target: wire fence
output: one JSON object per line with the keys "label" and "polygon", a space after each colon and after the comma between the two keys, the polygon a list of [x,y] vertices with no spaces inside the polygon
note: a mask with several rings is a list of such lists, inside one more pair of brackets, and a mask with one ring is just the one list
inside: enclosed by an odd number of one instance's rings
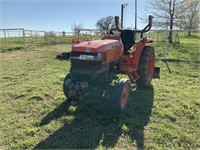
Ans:
{"label": "wire fence", "polygon": [[73,33],[71,32],[64,32],[66,31],[61,32],[49,31],[50,32],[45,31],[27,30],[22,28],[18,28],[16,29],[0,29],[0,44],[2,45],[6,45],[15,44],[27,46],[28,45],[34,45],[49,44],[53,44],[60,43],[58,44],[65,43],[71,43],[71,39],[73,38]]}
{"label": "wire fence", "polygon": [[[76,37],[80,39],[80,41],[84,41],[92,39],[101,39],[107,32],[95,29],[81,29],[75,36],[73,32],[67,32],[63,31],[63,32],[48,31],[44,31],[28,30],[22,28],[18,28],[16,29],[0,29],[0,46],[20,45],[23,46],[33,45],[50,44],[71,44],[72,38]],[[144,33],[144,36],[149,37],[153,39],[154,43],[158,43],[159,48],[161,47],[164,49],[168,49],[168,37],[170,30],[151,30],[150,32],[146,33]],[[189,35],[198,39],[199,40],[200,35],[200,31],[193,31],[177,30],[173,30],[173,40],[174,44],[178,44],[182,42],[183,37],[187,37]],[[136,38],[136,42],[140,38],[140,34],[137,34]]]}
{"label": "wire fence", "polygon": [[[0,29],[0,51],[4,52],[4,51],[16,49],[20,49],[27,46],[34,45],[38,46],[44,44],[72,44],[72,38],[78,38],[81,42],[83,41],[100,39],[108,33],[106,32],[95,29],[83,29],[79,31],[76,35],[72,32],[59,32],[49,31],[51,32],[44,31],[26,30],[22,28],[17,29]],[[160,59],[165,61],[168,67],[166,60],[171,61],[191,62],[200,63],[200,31],[193,31],[173,30],[172,39],[174,43],[169,43],[168,39],[170,30],[151,30],[151,31],[143,34],[144,37],[149,37],[153,39],[153,46],[156,51],[156,58]],[[136,43],[140,38],[140,34],[136,34]]]}

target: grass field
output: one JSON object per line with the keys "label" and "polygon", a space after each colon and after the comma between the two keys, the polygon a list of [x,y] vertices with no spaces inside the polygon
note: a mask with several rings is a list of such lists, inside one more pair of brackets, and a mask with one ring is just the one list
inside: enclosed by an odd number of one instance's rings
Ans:
{"label": "grass field", "polygon": [[[28,37],[30,36],[25,37],[25,41],[26,45],[25,46],[24,43],[24,38],[22,37],[7,37],[6,39],[2,37],[0,37],[0,51],[3,52],[8,50],[19,49],[17,50],[24,48],[26,46],[26,47],[35,46],[39,46],[47,44],[51,45],[54,44],[71,44],[72,40],[75,37],[71,35],[67,35],[65,36],[42,36],[36,37],[38,36]],[[78,37],[80,40],[81,41],[86,41],[88,39],[98,39],[101,37],[99,36],[92,36],[92,37],[89,35],[81,35]]]}
{"label": "grass field", "polygon": [[63,149],[108,149],[106,148],[116,149],[200,149],[200,129],[200,120],[199,116],[200,112],[200,87],[199,44],[200,40],[196,38],[181,37],[181,45],[170,46],[167,52],[168,64],[172,73],[169,73],[165,63],[163,62],[164,54],[163,50],[165,45],[162,43],[153,43],[156,50],[156,66],[161,67],[161,78],[153,80],[151,88],[144,89],[140,89],[133,85],[131,96],[128,106],[124,113],[120,114],[114,113],[113,108],[114,87],[112,85],[104,86],[104,88],[94,88],[84,101],[83,101],[76,107],[70,106],[63,94],[62,89],[62,82],[70,67],[70,62],[65,60],[62,61],[55,59],[56,55],[66,51],[70,50],[70,45],[54,45],[34,47],[29,47],[22,49],[5,50],[0,53],[0,138],[0,149]]}

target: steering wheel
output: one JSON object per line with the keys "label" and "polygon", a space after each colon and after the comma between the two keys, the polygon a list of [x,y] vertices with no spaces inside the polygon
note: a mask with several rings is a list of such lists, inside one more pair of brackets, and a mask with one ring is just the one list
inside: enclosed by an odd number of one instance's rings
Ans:
{"label": "steering wheel", "polygon": [[118,28],[114,28],[110,30],[110,34],[115,35],[113,32],[113,31],[117,31],[121,33],[119,34],[125,33],[124,30]]}

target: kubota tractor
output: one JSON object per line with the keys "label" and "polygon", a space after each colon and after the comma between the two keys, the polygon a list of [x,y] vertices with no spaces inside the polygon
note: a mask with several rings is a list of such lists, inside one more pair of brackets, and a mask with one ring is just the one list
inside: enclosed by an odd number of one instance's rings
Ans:
{"label": "kubota tractor", "polygon": [[[119,17],[115,17],[116,28],[111,29],[109,35],[104,37],[100,40],[87,41],[77,44],[72,47],[70,59],[71,63],[70,73],[66,75],[63,84],[63,90],[66,97],[71,100],[82,100],[87,92],[88,88],[95,83],[95,85],[100,84],[110,83],[113,79],[117,79],[116,84],[117,88],[115,99],[115,103],[116,109],[121,111],[125,109],[129,98],[129,94],[131,90],[130,83],[136,83],[140,87],[149,86],[153,77],[154,71],[154,63],[155,61],[154,48],[150,46],[146,46],[146,44],[152,42],[152,38],[143,37],[143,33],[148,31],[151,29],[153,16],[149,15],[149,21],[147,26],[142,30],[123,30],[118,27],[119,21]],[[127,74],[130,79],[124,78],[119,79],[118,74]],[[137,33],[141,34],[141,39],[136,42],[135,37]],[[157,68],[156,71],[160,71]]]}

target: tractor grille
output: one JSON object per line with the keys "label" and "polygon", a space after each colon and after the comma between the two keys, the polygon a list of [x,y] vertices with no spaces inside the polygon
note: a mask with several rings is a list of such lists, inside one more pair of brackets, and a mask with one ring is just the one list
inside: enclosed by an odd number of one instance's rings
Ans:
{"label": "tractor grille", "polygon": [[72,75],[72,78],[76,80],[80,80],[91,81],[91,76],[88,74],[86,74],[76,73]]}
{"label": "tractor grille", "polygon": [[91,69],[97,69],[101,67],[102,62],[100,61],[95,61],[81,60],[75,60],[71,59],[71,65],[74,67],[80,68]]}

